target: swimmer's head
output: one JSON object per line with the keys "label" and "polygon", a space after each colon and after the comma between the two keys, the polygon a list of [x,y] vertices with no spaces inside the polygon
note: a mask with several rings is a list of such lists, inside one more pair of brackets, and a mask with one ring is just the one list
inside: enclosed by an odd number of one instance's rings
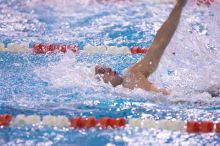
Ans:
{"label": "swimmer's head", "polygon": [[111,83],[112,86],[115,87],[121,84],[122,84],[123,80],[123,78],[119,76],[116,72],[111,69],[112,68],[106,67],[96,66],[95,68],[95,72],[96,76],[97,74],[102,78],[105,83]]}

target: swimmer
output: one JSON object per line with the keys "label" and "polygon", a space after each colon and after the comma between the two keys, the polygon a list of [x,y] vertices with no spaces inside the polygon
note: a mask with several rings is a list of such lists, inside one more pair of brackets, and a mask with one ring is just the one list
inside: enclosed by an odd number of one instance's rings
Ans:
{"label": "swimmer", "polygon": [[165,89],[161,88],[159,88],[148,80],[149,76],[157,69],[158,65],[163,54],[165,49],[169,43],[177,28],[181,15],[181,13],[187,1],[188,0],[177,0],[176,4],[169,16],[168,18],[161,27],[158,31],[152,44],[150,47],[149,51],[145,54],[144,58],[132,66],[128,68],[123,77],[119,76],[115,71],[108,67],[95,66],[95,74],[101,77],[105,83],[111,83],[112,86],[115,87],[119,85],[123,85],[122,86],[130,89],[139,88],[149,91],[160,93],[167,95],[169,94],[169,91]]}

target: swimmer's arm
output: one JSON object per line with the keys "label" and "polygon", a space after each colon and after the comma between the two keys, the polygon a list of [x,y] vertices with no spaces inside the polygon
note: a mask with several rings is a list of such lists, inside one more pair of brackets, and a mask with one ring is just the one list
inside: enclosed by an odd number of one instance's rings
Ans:
{"label": "swimmer's arm", "polygon": [[162,93],[164,95],[168,95],[171,93],[169,91],[163,88],[159,88],[155,85],[151,83],[148,81],[145,80],[147,79],[143,80],[142,81],[139,86],[139,88],[143,89],[147,91],[150,91],[158,93]]}
{"label": "swimmer's arm", "polygon": [[143,74],[139,72],[136,72],[136,70],[132,70],[128,73],[131,75],[125,75],[124,77],[123,86],[127,88],[133,89],[135,88],[139,88],[143,89],[147,91],[150,91],[165,94],[163,95],[167,95],[171,94],[165,89],[159,88],[147,80]]}
{"label": "swimmer's arm", "polygon": [[132,67],[134,68],[137,70],[138,70],[144,74],[146,78],[152,74],[156,69],[162,56],[165,49],[169,43],[176,30],[179,23],[180,18],[182,10],[187,0],[178,0],[178,1],[174,8],[170,14],[168,18],[161,27],[158,31],[152,44],[148,52],[146,53],[144,58],[139,62],[135,65]]}
{"label": "swimmer's arm", "polygon": [[167,89],[163,88],[159,88],[156,86],[152,84],[151,87],[151,91],[159,93],[162,93],[164,95],[170,95],[170,93]]}
{"label": "swimmer's arm", "polygon": [[164,95],[168,95],[171,93],[169,91],[163,88],[159,88],[153,84],[147,81],[146,80],[144,76],[144,79],[138,83],[139,84],[135,86],[138,88],[144,89],[144,90],[158,93],[162,93]]}

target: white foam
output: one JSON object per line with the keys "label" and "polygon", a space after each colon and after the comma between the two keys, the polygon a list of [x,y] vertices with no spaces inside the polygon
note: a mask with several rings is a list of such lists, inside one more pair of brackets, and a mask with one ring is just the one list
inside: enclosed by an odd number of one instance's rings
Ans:
{"label": "white foam", "polygon": [[52,62],[47,65],[49,66],[36,68],[35,69],[34,71],[38,77],[43,80],[48,82],[50,86],[57,88],[62,87],[75,87],[73,86],[82,87],[94,87],[97,83],[94,76],[94,67],[91,65],[76,62],[75,57],[75,56],[70,53],[68,53],[63,56],[62,56],[60,61],[56,62]]}
{"label": "white foam", "polygon": [[[159,86],[164,86],[172,91],[172,98],[167,98],[172,102],[195,102],[200,101],[206,103],[215,103],[216,99],[211,98],[209,94],[205,93],[198,93],[199,90],[203,90],[208,88],[215,84],[220,84],[220,69],[220,47],[218,42],[219,34],[215,32],[219,30],[219,13],[217,13],[217,9],[219,9],[219,4],[216,3],[208,9],[204,7],[199,7],[194,4],[192,5],[188,4],[185,8],[181,19],[180,24],[175,35],[166,50],[162,58],[158,68],[154,74],[150,77],[150,81],[151,81]],[[217,49],[212,49],[208,48],[209,43]],[[162,14],[157,13],[155,17],[155,22],[157,18]],[[210,15],[213,13],[215,15]]]}

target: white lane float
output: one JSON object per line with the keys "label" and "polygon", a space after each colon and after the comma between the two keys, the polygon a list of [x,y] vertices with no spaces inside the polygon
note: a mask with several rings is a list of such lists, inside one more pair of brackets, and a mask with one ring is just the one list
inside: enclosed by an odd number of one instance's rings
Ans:
{"label": "white lane float", "polygon": [[25,120],[26,116],[22,114],[19,114],[21,115],[17,115],[14,119],[13,118],[12,125],[19,126],[24,126],[26,124]]}
{"label": "white lane float", "polygon": [[69,119],[65,116],[59,116],[45,115],[47,116],[43,116],[42,123],[44,125],[54,127],[69,127],[70,125]]}
{"label": "white lane float", "polygon": [[90,54],[105,54],[106,52],[106,48],[107,50],[106,46],[103,45],[99,46],[95,46],[88,44],[84,47],[84,49],[85,53]]}
{"label": "white lane float", "polygon": [[131,52],[129,48],[125,46],[121,47],[118,48],[121,50],[122,54],[131,54]]}
{"label": "white lane float", "polygon": [[56,121],[56,126],[59,127],[70,127],[70,123],[69,119],[65,116],[58,116],[56,119],[57,123]]}
{"label": "white lane float", "polygon": [[85,52],[85,53],[89,54],[93,54],[97,53],[95,47],[95,46],[88,44],[85,46],[83,47],[85,48],[83,48]]}
{"label": "white lane float", "polygon": [[118,47],[114,46],[108,46],[107,48],[107,52],[105,53],[110,54],[119,54],[119,50]]}
{"label": "white lane float", "polygon": [[151,119],[144,119],[142,122],[142,127],[145,128],[149,128],[147,129],[153,128],[154,130],[157,126],[157,122],[155,120]]}
{"label": "white lane float", "polygon": [[43,126],[44,125],[53,127],[56,126],[56,117],[51,115],[45,115],[47,116],[43,116],[42,121]]}
{"label": "white lane float", "polygon": [[101,54],[105,54],[107,49],[106,46],[102,45],[101,46],[97,46],[96,48],[96,52],[99,52]]}
{"label": "white lane float", "polygon": [[130,49],[127,47],[121,47],[113,46],[109,46],[108,45],[106,54],[114,54],[112,55],[119,54],[131,54]]}
{"label": "white lane float", "polygon": [[36,115],[24,116],[26,115],[21,114],[19,116],[18,114],[15,118],[14,120],[13,118],[12,125],[18,126],[31,125],[37,125],[41,123],[41,121],[40,116]]}
{"label": "white lane float", "polygon": [[152,128],[153,129],[170,130],[171,131],[183,131],[185,128],[185,122],[183,121],[174,121],[163,119],[165,120],[158,120],[158,121],[151,119],[143,119],[145,120],[137,119],[129,119],[128,121],[128,125],[132,127],[146,128],[148,129]]}
{"label": "white lane float", "polygon": [[172,121],[168,120],[164,120],[166,119],[162,120],[159,120],[157,126],[158,129],[169,130],[171,129],[172,125]]}
{"label": "white lane float", "polygon": [[170,130],[175,131],[182,131],[186,129],[185,124],[185,122],[184,121],[176,120],[178,121],[173,121],[172,124],[172,126]]}
{"label": "white lane float", "polygon": [[139,119],[129,119],[128,121],[128,125],[132,127],[137,127],[141,128],[142,126],[142,121]]}
{"label": "white lane float", "polygon": [[131,52],[129,48],[128,47],[124,47],[110,46],[105,46],[103,45],[99,46],[95,46],[88,44],[85,47],[84,45],[84,49],[83,47],[85,53],[90,54],[110,54],[114,55],[119,54],[131,54]]}
{"label": "white lane float", "polygon": [[20,43],[22,44],[14,43],[10,43],[7,45],[7,49],[5,49],[6,51],[16,53],[21,52],[22,53],[26,53],[30,51],[29,46],[27,43]]}
{"label": "white lane float", "polygon": [[41,123],[41,119],[40,116],[36,115],[30,115],[26,117],[25,120],[25,124],[30,125],[37,125]]}

